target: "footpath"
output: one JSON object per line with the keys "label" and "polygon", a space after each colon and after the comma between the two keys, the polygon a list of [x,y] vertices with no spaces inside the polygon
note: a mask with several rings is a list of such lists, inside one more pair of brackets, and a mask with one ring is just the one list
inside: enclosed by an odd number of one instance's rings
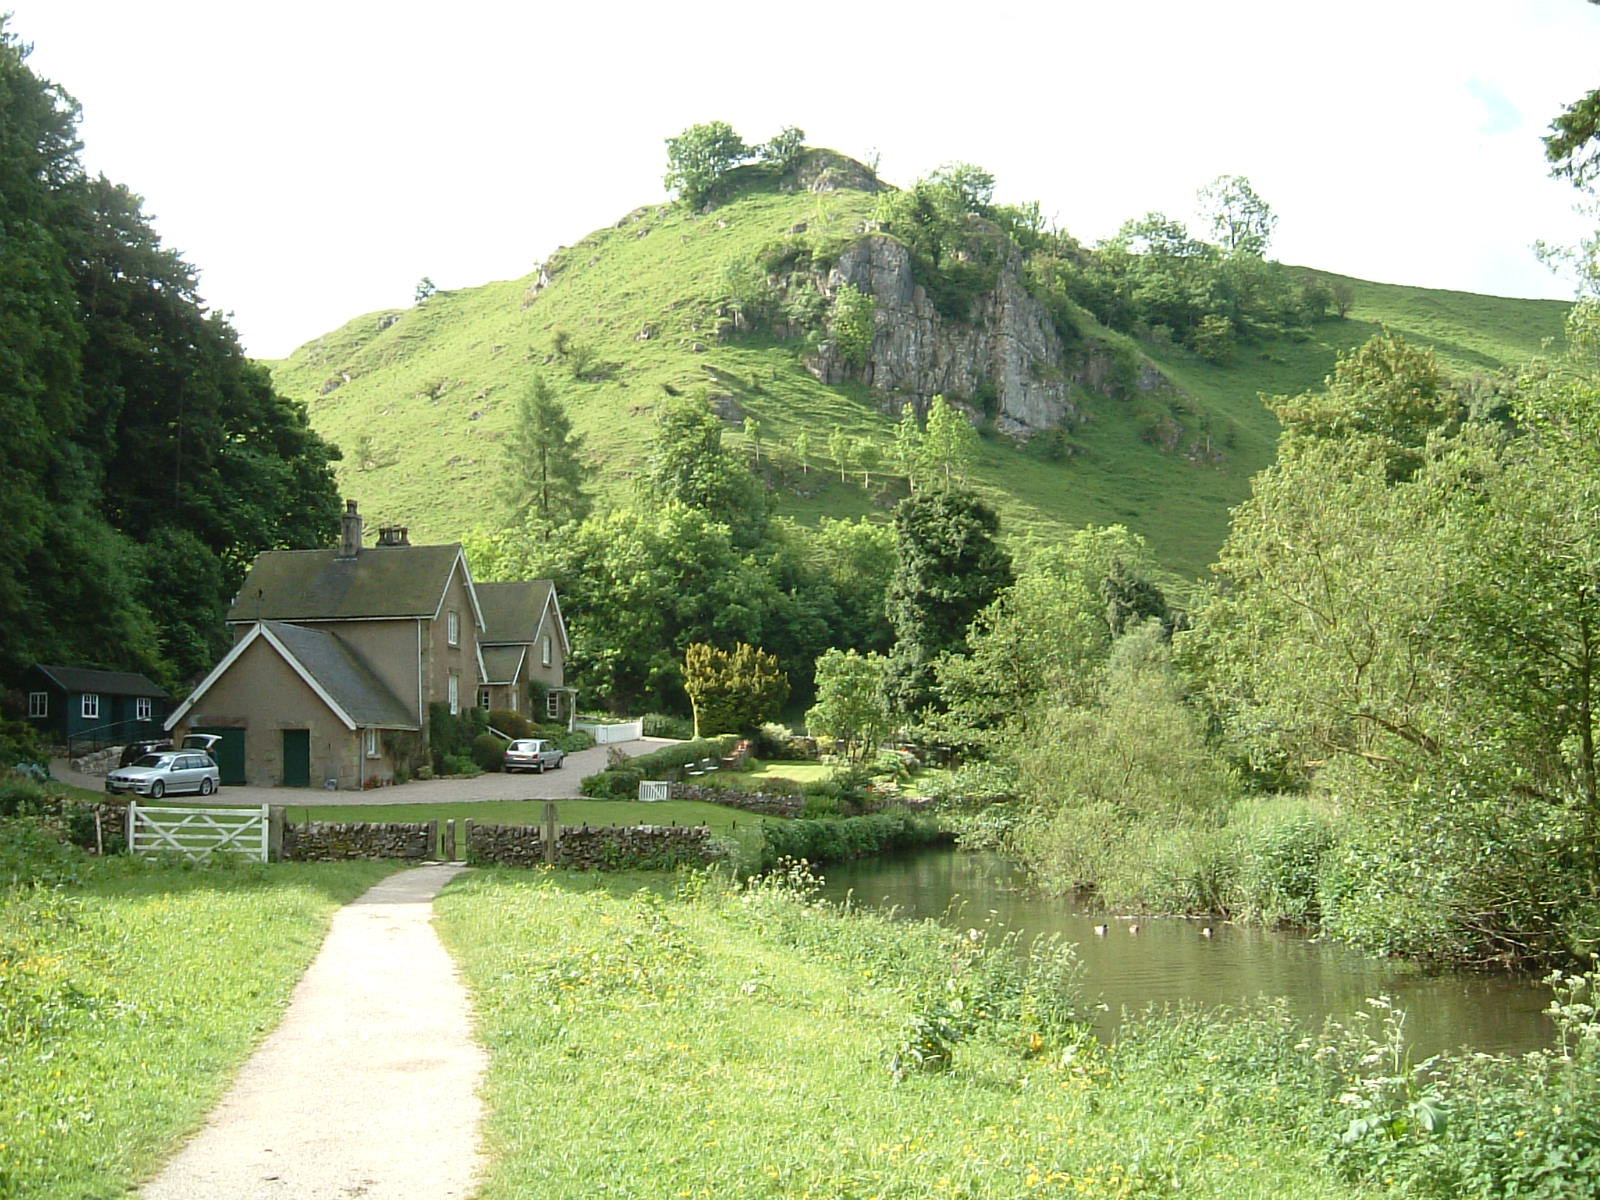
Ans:
{"label": "footpath", "polygon": [[479,1085],[486,1056],[471,1038],[469,998],[431,924],[432,900],[460,866],[439,865],[399,871],[336,913],[321,951],[298,985],[281,1026],[258,1048],[205,1126],[139,1194],[147,1200],[449,1200],[469,1196],[481,1170]]}

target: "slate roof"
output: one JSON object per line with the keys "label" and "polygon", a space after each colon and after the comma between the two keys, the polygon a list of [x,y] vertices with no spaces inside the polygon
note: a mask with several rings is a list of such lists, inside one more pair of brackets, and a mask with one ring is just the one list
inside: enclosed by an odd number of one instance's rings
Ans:
{"label": "slate roof", "polygon": [[476,582],[475,587],[486,628],[479,641],[489,643],[534,643],[552,588],[552,581],[546,580],[491,582]]}
{"label": "slate roof", "polygon": [[365,618],[430,617],[436,614],[451,572],[462,550],[459,544],[365,548],[353,559],[340,558],[336,550],[268,551],[257,556],[226,618],[231,622],[335,620]]}
{"label": "slate roof", "polygon": [[484,673],[482,684],[507,684],[514,680],[519,666],[527,651],[525,645],[495,646],[480,645],[480,657]]}
{"label": "slate roof", "polygon": [[36,664],[34,668],[68,693],[89,693],[170,699],[169,693],[142,674],[40,664]]}
{"label": "slate roof", "polygon": [[331,632],[275,621],[264,621],[263,626],[359,727],[372,726],[417,728],[417,718],[374,673],[346,643]]}

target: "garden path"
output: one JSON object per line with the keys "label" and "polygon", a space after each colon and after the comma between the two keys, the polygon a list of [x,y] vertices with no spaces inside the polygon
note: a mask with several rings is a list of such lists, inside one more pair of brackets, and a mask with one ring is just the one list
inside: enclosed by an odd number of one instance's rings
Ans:
{"label": "garden path", "polygon": [[401,870],[337,912],[321,951],[299,983],[283,1021],[255,1053],[203,1128],[140,1194],[147,1200],[339,1200],[363,1196],[393,1200],[443,1200],[468,1196],[481,1169],[478,1086],[486,1058],[472,1039],[469,998],[431,925],[432,899],[460,867],[445,865]]}

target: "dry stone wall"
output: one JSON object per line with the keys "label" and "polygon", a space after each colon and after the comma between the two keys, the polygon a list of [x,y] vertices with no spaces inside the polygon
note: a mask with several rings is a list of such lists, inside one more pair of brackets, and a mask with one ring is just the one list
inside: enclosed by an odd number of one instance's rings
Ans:
{"label": "dry stone wall", "polygon": [[[555,866],[566,869],[594,870],[667,867],[686,864],[704,865],[725,857],[706,827],[642,826],[617,827],[562,826],[555,841]],[[541,828],[534,826],[489,825],[470,822],[466,830],[467,861],[487,865],[534,867],[545,864],[545,851]]]}
{"label": "dry stone wall", "polygon": [[675,782],[671,788],[671,797],[675,800],[702,801],[764,816],[785,817],[798,817],[804,808],[804,797],[780,793],[747,792]]}
{"label": "dry stone wall", "polygon": [[308,861],[328,861],[348,859],[396,859],[422,861],[433,857],[437,833],[436,823],[333,823],[287,824],[284,829],[282,856],[285,860]]}

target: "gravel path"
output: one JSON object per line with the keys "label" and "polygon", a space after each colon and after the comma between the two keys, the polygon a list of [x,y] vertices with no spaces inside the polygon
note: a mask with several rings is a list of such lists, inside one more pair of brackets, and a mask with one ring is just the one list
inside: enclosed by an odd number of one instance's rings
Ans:
{"label": "gravel path", "polygon": [[400,871],[337,912],[321,951],[297,987],[285,1018],[249,1061],[204,1128],[140,1194],[147,1200],[446,1200],[468,1196],[482,1167],[477,1135],[481,1109],[476,1092],[486,1058],[471,1038],[469,999],[431,924],[431,900],[460,867],[430,866]]}
{"label": "gravel path", "polygon": [[[399,786],[362,791],[327,792],[320,789],[241,786],[226,786],[216,792],[215,802],[226,805],[349,805],[430,804],[495,800],[540,800],[578,797],[580,780],[605,768],[608,752],[613,749],[633,758],[675,743],[670,739],[646,738],[607,746],[598,746],[567,756],[561,769],[538,774],[487,773],[470,779],[452,778],[410,782]],[[92,790],[104,790],[104,777],[84,775],[71,771],[63,759],[52,761],[52,774],[56,779]],[[185,795],[184,803],[197,798]]]}

